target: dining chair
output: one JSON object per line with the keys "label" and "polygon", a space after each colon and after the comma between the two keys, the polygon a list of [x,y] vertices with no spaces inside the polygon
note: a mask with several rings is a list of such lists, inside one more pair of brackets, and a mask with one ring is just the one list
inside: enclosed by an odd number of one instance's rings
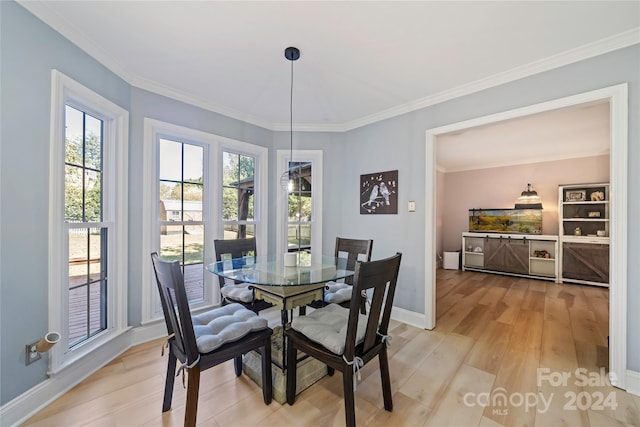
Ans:
{"label": "dining chair", "polygon": [[[260,299],[255,299],[255,294],[252,285],[248,283],[238,282],[219,276],[219,281],[222,303],[224,305],[231,302],[239,303],[256,313],[262,310],[272,307],[272,304]],[[249,256],[255,258],[257,254],[255,238],[242,238],[225,240],[220,239],[214,240],[214,246],[216,254],[216,261],[221,262],[226,255],[233,259]]]}
{"label": "dining chair", "polygon": [[[336,237],[335,252],[334,257],[347,258],[347,269],[353,270],[357,261],[363,261],[368,262],[371,258],[373,240],[355,239],[351,239]],[[319,308],[327,305],[331,303],[339,304],[346,308],[349,307],[352,294],[352,286],[353,276],[344,279],[344,282],[339,282],[333,281],[327,282],[322,301],[315,301],[309,305],[314,308]],[[363,315],[366,311],[366,305],[362,305]],[[366,295],[361,295],[364,301],[366,301]]]}
{"label": "dining chair", "polygon": [[[358,262],[355,267],[351,300],[349,310],[334,303],[320,308],[305,316],[301,316],[293,320],[290,328],[286,330],[287,344],[287,360],[297,360],[298,350],[314,358],[327,365],[331,372],[337,370],[342,373],[346,423],[347,427],[354,427],[356,423],[354,393],[361,368],[377,356],[379,360],[384,406],[385,410],[392,411],[393,407],[387,348],[390,342],[388,329],[402,253],[382,260],[367,262]],[[292,406],[295,402],[297,367],[295,363],[288,365],[286,384],[287,403]],[[370,291],[372,295],[370,308],[366,316],[361,313],[362,299],[357,297],[364,291]]]}
{"label": "dining chair", "polygon": [[[171,407],[175,376],[179,374],[187,372],[188,378],[184,426],[196,426],[200,373],[204,370],[233,359],[236,377],[242,374],[242,355],[254,350],[261,354],[263,401],[268,405],[272,402],[271,345],[272,329],[268,328],[267,320],[261,317],[239,304],[229,304],[191,317],[180,262],[161,259],[155,251],[151,256],[168,334],[167,343],[169,347],[168,361],[162,411],[166,413]],[[179,360],[180,366],[176,375],[176,367]]]}

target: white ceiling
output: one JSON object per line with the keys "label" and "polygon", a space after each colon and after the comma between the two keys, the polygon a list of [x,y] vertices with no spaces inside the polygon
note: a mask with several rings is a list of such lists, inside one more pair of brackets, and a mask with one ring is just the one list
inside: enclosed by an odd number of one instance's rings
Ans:
{"label": "white ceiling", "polygon": [[610,154],[610,107],[609,102],[593,103],[536,114],[438,136],[436,141],[437,163],[442,172],[451,172],[549,161]]}
{"label": "white ceiling", "polygon": [[[22,0],[18,2],[135,87],[146,89],[273,130],[289,130],[289,92],[291,63],[283,57],[286,46],[297,46],[302,57],[294,63],[294,130],[344,131],[469,93],[640,42],[640,1],[409,1],[292,1],[50,1]],[[510,143],[530,139],[538,131],[507,138]],[[539,135],[527,144],[543,144],[550,139]],[[465,166],[457,163],[440,164],[451,171]],[[481,136],[486,129],[466,133]],[[459,148],[458,159],[469,150]]]}

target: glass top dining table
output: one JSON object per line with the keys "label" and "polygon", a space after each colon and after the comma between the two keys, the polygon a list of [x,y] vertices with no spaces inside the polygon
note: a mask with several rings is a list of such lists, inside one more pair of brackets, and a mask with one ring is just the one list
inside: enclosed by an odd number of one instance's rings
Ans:
{"label": "glass top dining table", "polygon": [[212,273],[225,278],[256,285],[281,287],[310,285],[343,279],[354,275],[353,267],[347,269],[347,259],[324,256],[317,261],[303,262],[293,267],[284,266],[284,257],[247,257],[225,260],[209,264],[206,268]]}
{"label": "glass top dining table", "polygon": [[224,260],[209,264],[205,267],[213,274],[238,282],[250,283],[254,290],[254,298],[264,300],[280,308],[283,327],[289,322],[288,311],[301,306],[301,314],[305,306],[317,300],[322,300],[324,296],[324,289],[327,282],[340,280],[354,275],[354,266],[347,266],[347,258],[323,256],[317,260],[302,262],[298,265],[293,267],[284,266],[284,256],[272,257],[247,257]]}

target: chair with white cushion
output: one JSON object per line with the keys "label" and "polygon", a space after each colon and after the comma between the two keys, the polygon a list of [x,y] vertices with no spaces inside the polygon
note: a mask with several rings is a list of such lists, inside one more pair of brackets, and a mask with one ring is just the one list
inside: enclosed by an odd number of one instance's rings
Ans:
{"label": "chair with white cushion", "polygon": [[262,372],[263,398],[266,405],[272,402],[271,345],[272,330],[267,326],[267,321],[239,304],[231,304],[202,313],[192,317],[189,308],[189,304],[184,285],[184,278],[179,262],[161,259],[155,251],[151,256],[168,333],[169,352],[162,412],[171,409],[174,381],[176,374],[177,361],[181,362],[178,373],[188,372],[187,396],[184,426],[195,426],[196,422],[200,376],[201,371],[233,359],[236,376],[240,376],[242,372],[242,355],[253,350],[258,351],[262,357]]}
{"label": "chair with white cushion", "polygon": [[[360,368],[377,356],[379,360],[384,406],[387,411],[392,411],[393,407],[387,350],[389,343],[388,328],[402,254],[398,253],[390,258],[369,262],[358,262],[355,267],[355,272],[349,310],[334,303],[315,310],[311,314],[293,319],[290,328],[286,330],[287,344],[287,360],[297,360],[298,350],[314,358],[327,365],[329,369],[342,372],[346,422],[347,427],[355,427],[354,391]],[[293,405],[295,401],[297,366],[293,363],[288,365],[286,393],[288,405]],[[370,308],[367,315],[361,314],[361,305],[365,303],[358,297],[363,292],[368,292],[372,295]]]}
{"label": "chair with white cushion", "polygon": [[[368,262],[371,258],[373,240],[350,239],[337,237],[335,247],[335,257],[347,258],[347,269],[353,270],[357,261],[363,261]],[[348,277],[342,282],[338,282],[332,281],[328,282],[324,291],[323,301],[315,301],[309,305],[317,309],[332,303],[339,304],[346,308],[349,307],[352,291],[352,277]],[[366,306],[362,306],[363,310],[366,310]]]}
{"label": "chair with white cushion", "polygon": [[[239,303],[256,313],[267,308],[273,305],[263,300],[255,299],[253,287],[248,283],[234,282],[233,280],[224,278],[219,276],[220,291],[222,298],[222,304],[234,303]],[[217,262],[223,261],[225,256],[229,257],[233,259],[245,257],[253,257],[254,261],[257,255],[255,238],[240,238],[242,239],[218,240],[214,240],[214,244]]]}

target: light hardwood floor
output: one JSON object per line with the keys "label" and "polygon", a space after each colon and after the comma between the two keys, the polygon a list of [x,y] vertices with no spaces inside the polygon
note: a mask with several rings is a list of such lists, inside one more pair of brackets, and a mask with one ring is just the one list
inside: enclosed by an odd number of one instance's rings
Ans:
{"label": "light hardwood floor", "polygon": [[[390,357],[394,411],[389,413],[384,410],[377,362],[371,362],[364,369],[355,394],[357,423],[361,426],[626,426],[640,426],[640,398],[601,383],[600,367],[607,367],[608,289],[575,285],[559,285],[550,282],[470,272],[439,270],[437,274],[437,327],[431,332],[396,322],[392,323]],[[177,380],[171,412],[161,413],[166,357],[160,355],[161,341],[154,341],[131,349],[32,417],[26,424],[30,426],[181,426],[184,418],[185,391]],[[203,372],[197,424],[211,426],[344,426],[344,414],[340,374],[324,378],[300,394],[295,405],[263,404],[260,389],[244,375],[236,379],[235,374],[231,362]],[[526,403],[536,400],[538,406],[527,408]],[[280,316],[275,312],[271,314],[276,323]]]}

